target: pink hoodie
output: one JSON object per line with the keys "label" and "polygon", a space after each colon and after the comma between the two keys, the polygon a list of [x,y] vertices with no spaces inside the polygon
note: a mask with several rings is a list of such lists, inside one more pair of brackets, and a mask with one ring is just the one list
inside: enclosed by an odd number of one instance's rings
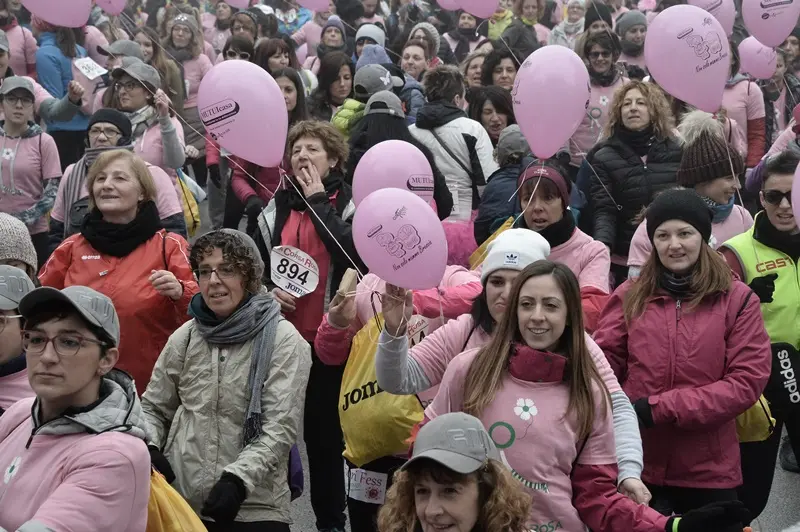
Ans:
{"label": "pink hoodie", "polygon": [[5,32],[9,42],[9,66],[15,74],[21,76],[32,75],[36,76],[36,61],[35,57],[38,49],[38,45],[36,39],[28,28],[17,25]]}
{"label": "pink hoodie", "polygon": [[[147,163],[153,166],[157,166],[166,172],[172,179],[174,183],[178,174],[175,169],[167,167],[164,160],[163,151],[164,153],[160,126],[157,121],[154,125],[145,131],[141,138],[137,139],[133,142],[134,146],[134,153],[138,155]],[[183,146],[185,145],[184,138],[184,130],[181,121],[176,117],[172,117],[171,120],[176,129],[178,138]]]}
{"label": "pink hoodie", "polygon": [[0,409],[6,410],[12,405],[18,401],[23,399],[32,397],[35,395],[30,386],[26,369],[2,377],[0,377]]}

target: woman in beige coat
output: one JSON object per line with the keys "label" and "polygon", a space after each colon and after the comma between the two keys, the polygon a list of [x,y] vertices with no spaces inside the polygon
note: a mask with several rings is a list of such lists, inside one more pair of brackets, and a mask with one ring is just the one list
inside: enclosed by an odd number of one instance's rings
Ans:
{"label": "woman in beige coat", "polygon": [[256,529],[266,532],[289,532],[290,515],[290,491],[287,479],[290,448],[296,441],[311,363],[310,346],[280,313],[280,307],[260,285],[264,266],[254,242],[243,233],[227,228],[201,236],[192,248],[189,260],[201,287],[189,305],[189,314],[194,318],[171,335],[153,370],[153,374],[142,399],[154,465],[167,476],[174,470],[174,485],[204,521],[208,531],[243,532]]}

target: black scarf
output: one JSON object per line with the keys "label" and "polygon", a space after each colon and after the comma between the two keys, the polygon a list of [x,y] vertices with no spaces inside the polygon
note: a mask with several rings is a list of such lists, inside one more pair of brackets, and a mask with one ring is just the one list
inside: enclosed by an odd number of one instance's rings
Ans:
{"label": "black scarf", "polygon": [[329,53],[333,52],[337,52],[337,51],[346,53],[346,42],[340,46],[334,47],[326,45],[321,42],[317,46],[317,56],[320,62],[324,56]]}
{"label": "black scarf", "polygon": [[141,205],[135,219],[127,224],[114,224],[103,220],[102,213],[95,208],[85,217],[81,229],[81,233],[91,245],[95,249],[101,253],[117,257],[124,257],[128,255],[143,243],[150,239],[162,227],[157,208],[153,201],[147,201]]}
{"label": "black scarf", "polygon": [[0,365],[0,377],[3,377],[24,371],[26,368],[26,357],[24,352],[16,357],[11,359],[5,363]]}
{"label": "black scarf", "polygon": [[647,155],[654,141],[653,130],[652,124],[642,131],[633,131],[620,124],[615,129],[614,134],[618,140],[629,147],[640,157]]}
{"label": "black scarf", "polygon": [[663,268],[658,277],[658,285],[663,289],[676,298],[680,299],[685,298],[690,294],[692,274],[681,275],[675,274]]}
{"label": "black scarf", "polygon": [[192,52],[189,48],[177,49],[169,45],[168,44],[165,48],[169,58],[170,57],[178,63],[182,64],[189,60],[193,58]]}
{"label": "black scarf", "polygon": [[565,211],[560,220],[546,227],[538,233],[550,243],[551,250],[558,246],[563,244],[571,238],[576,228],[574,218],[571,212]]}
{"label": "black scarf", "polygon": [[588,69],[591,83],[594,85],[604,87],[608,87],[614,84],[619,78],[620,74],[614,62],[606,72],[602,73],[598,73],[591,68]]}
{"label": "black scarf", "polygon": [[800,233],[792,235],[788,233],[777,230],[771,222],[765,212],[761,212],[756,217],[753,238],[764,245],[787,255],[796,263],[800,260]]}
{"label": "black scarf", "polygon": [[[297,183],[296,178],[292,177],[294,186],[290,184],[287,188],[286,192],[288,196],[287,202],[291,210],[303,212],[307,209],[306,202],[308,198],[304,199],[301,193],[298,193],[298,190],[302,191],[302,187]],[[335,195],[341,188],[344,181],[344,176],[338,170],[332,169],[327,177],[323,178],[323,183],[325,190],[325,195],[329,198]]]}
{"label": "black scarf", "polygon": [[620,41],[622,52],[626,55],[630,57],[639,57],[643,53],[644,47],[644,43],[638,44],[625,40]]}
{"label": "black scarf", "polygon": [[456,59],[460,64],[470,53],[471,43],[476,41],[482,37],[478,34],[475,28],[457,28],[448,33],[449,36],[457,42],[457,44],[453,52]]}

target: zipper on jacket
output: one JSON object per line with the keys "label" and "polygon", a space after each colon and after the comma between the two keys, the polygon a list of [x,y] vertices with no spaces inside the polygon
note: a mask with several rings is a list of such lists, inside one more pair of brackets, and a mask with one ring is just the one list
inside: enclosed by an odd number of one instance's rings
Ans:
{"label": "zipper on jacket", "polygon": [[680,321],[681,319],[681,299],[677,299],[676,302],[677,321]]}

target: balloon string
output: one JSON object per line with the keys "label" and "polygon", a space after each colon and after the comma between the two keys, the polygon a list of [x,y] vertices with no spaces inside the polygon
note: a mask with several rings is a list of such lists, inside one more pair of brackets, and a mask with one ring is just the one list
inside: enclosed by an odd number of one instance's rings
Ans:
{"label": "balloon string", "polygon": [[[593,166],[588,160],[585,154],[581,156],[593,174],[613,203],[618,211],[622,211],[622,207],[616,202],[613,196],[597,173]],[[575,145],[576,149],[580,149],[579,148],[572,138],[568,139]]]}

